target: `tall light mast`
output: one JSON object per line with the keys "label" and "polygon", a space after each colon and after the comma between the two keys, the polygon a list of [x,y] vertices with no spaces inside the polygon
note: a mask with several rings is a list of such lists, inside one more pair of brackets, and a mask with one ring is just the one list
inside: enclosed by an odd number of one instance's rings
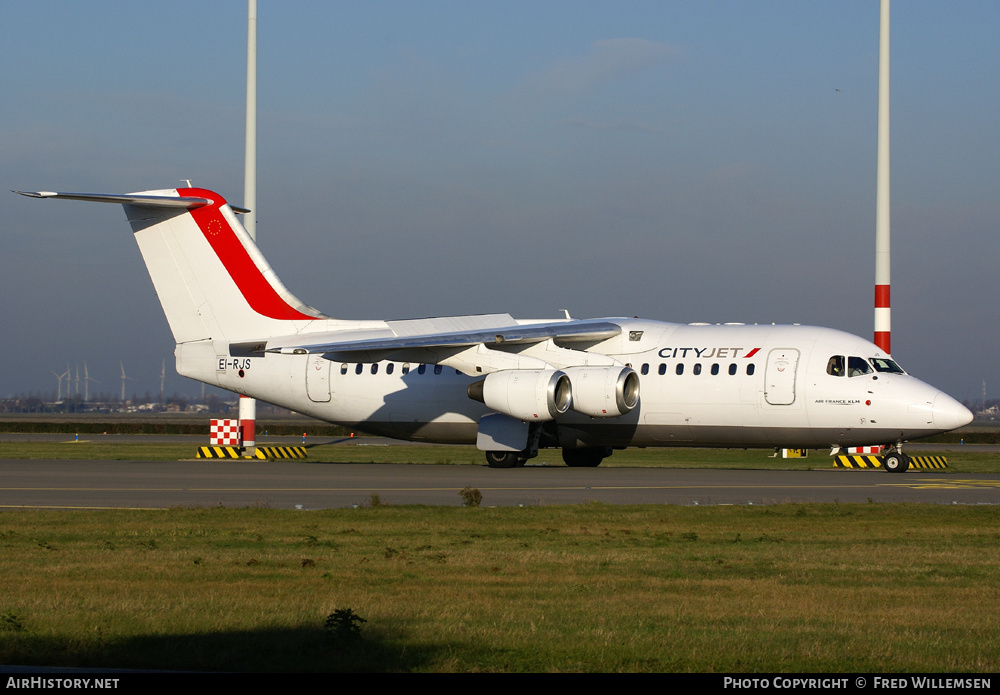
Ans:
{"label": "tall light mast", "polygon": [[252,238],[256,241],[256,138],[257,78],[256,74],[257,52],[257,0],[248,0],[247,71],[246,100],[245,170],[244,195],[243,205],[251,211],[244,216],[244,226]]}
{"label": "tall light mast", "polygon": [[[257,0],[248,0],[247,68],[246,106],[245,171],[244,194],[244,206],[250,210],[244,217],[244,226],[252,239],[256,242],[256,143],[257,77],[256,73],[257,53]],[[241,437],[245,455],[254,456],[256,452],[255,441],[256,399],[241,396],[239,400],[239,417]]]}
{"label": "tall light mast", "polygon": [[890,288],[890,199],[889,72],[890,0],[880,0],[877,141],[876,233],[874,315],[874,343],[887,354],[891,353]]}

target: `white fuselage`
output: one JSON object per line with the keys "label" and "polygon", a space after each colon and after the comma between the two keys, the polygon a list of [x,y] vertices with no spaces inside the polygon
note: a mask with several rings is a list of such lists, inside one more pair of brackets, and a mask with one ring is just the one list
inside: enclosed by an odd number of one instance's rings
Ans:
{"label": "white fuselage", "polygon": [[[614,446],[830,447],[895,442],[946,431],[965,423],[968,411],[944,393],[907,374],[871,371],[855,376],[828,373],[833,356],[868,358],[879,356],[879,348],[866,340],[837,330],[805,326],[687,325],[632,319],[607,319],[622,326],[620,335],[587,348],[588,352],[605,355],[636,370],[640,376],[640,402],[633,411],[618,417],[594,418],[571,411],[545,425],[548,444],[569,447]],[[179,373],[322,419],[397,438],[456,443],[475,443],[479,419],[490,410],[468,396],[468,386],[477,379],[447,366],[400,361],[358,362],[332,361],[319,354],[232,357],[224,344],[178,345]],[[369,328],[363,337],[379,333]]]}

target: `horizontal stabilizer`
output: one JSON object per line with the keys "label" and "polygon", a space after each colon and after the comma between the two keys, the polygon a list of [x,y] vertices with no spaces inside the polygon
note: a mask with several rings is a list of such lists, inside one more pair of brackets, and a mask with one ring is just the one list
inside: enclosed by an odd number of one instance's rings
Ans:
{"label": "horizontal stabilizer", "polygon": [[[98,202],[155,207],[194,209],[211,205],[214,201],[208,198],[186,197],[175,195],[123,194],[75,193],[44,191],[33,192],[27,191],[12,191],[18,194],[29,197],[38,198],[64,199],[91,202]],[[230,206],[234,211],[242,213],[250,212],[246,209]]]}

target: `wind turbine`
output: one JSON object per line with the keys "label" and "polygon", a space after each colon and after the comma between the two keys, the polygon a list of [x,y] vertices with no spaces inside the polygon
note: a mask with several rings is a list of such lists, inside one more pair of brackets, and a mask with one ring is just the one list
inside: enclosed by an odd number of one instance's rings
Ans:
{"label": "wind turbine", "polygon": [[87,364],[85,360],[84,365],[84,392],[84,402],[89,402],[89,382],[93,381],[96,383],[101,383],[97,380],[89,377]]}
{"label": "wind turbine", "polygon": [[120,360],[122,386],[121,389],[121,401],[123,405],[125,402],[125,384],[126,380],[134,380],[133,378],[126,376],[125,370],[122,362]]}
{"label": "wind turbine", "polygon": [[62,401],[62,395],[61,386],[63,378],[66,378],[67,382],[67,388],[69,388],[70,370],[68,364],[66,372],[60,374],[52,370],[50,370],[52,374],[57,377],[57,401]]}

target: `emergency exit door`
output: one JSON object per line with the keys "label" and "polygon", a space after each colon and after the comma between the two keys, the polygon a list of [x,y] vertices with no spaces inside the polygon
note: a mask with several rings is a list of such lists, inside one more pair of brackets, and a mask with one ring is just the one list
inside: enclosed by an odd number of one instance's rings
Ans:
{"label": "emergency exit door", "polygon": [[314,402],[329,402],[331,398],[330,380],[331,362],[320,354],[310,355],[307,361],[306,383],[308,396]]}

